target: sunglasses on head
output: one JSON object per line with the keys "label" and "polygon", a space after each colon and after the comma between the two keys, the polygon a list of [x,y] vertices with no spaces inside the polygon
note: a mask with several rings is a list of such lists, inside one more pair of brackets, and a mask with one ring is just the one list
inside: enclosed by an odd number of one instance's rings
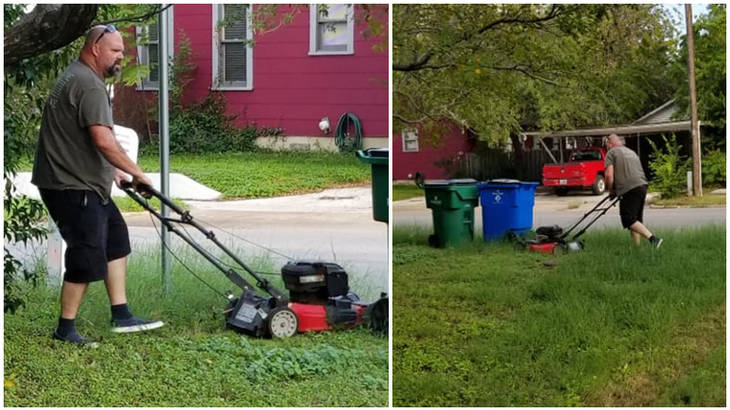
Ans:
{"label": "sunglasses on head", "polygon": [[115,26],[110,24],[106,26],[101,34],[96,40],[94,44],[97,44],[106,33],[112,33],[117,31]]}

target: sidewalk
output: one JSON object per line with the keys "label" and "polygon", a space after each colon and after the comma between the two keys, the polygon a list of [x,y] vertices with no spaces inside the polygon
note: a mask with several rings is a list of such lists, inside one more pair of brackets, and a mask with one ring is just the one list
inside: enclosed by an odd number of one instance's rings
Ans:
{"label": "sidewalk", "polygon": [[[221,193],[201,184],[194,180],[182,174],[176,173],[170,174],[170,197],[186,200],[215,200],[220,199]],[[18,192],[34,199],[41,199],[37,187],[31,183],[31,172],[19,172],[13,180]],[[160,190],[160,173],[145,173],[152,180],[154,189]],[[117,197],[122,197],[127,195],[113,184],[112,189],[112,196]]]}

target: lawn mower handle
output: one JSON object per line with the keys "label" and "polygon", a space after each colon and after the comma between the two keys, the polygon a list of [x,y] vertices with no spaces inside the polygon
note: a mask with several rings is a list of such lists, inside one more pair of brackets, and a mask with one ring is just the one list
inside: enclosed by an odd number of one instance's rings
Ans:
{"label": "lawn mower handle", "polygon": [[[560,236],[560,239],[566,239],[571,232],[585,220],[588,216],[597,211],[600,206],[612,197],[608,195],[603,198],[592,208],[588,211],[574,224],[566,231]],[[615,204],[611,204],[608,208],[612,207]]]}
{"label": "lawn mower handle", "polygon": [[[213,242],[247,272],[256,279],[258,287],[272,296],[279,305],[285,306],[288,302],[288,297],[271,284],[267,279],[263,278],[248,266],[218,240],[213,232],[206,229],[195,221],[188,211],[182,209],[172,201],[154,188],[146,184],[138,184],[136,189],[130,181],[123,181],[120,185],[127,195],[158,219],[172,232],[176,234],[221,271],[231,281],[244,291],[253,291],[253,286],[234,270],[223,265],[192,239],[178,230],[172,222],[190,225],[197,229]],[[179,220],[163,216],[155,209],[150,206],[140,193],[150,194],[181,216]]]}
{"label": "lawn mower handle", "polygon": [[[575,240],[587,231],[587,229],[606,213],[611,208],[618,202],[621,198],[617,196],[613,196],[613,197],[609,195],[604,198],[599,204],[590,211],[586,216],[591,213],[595,211],[602,211],[576,234],[573,236],[572,240]],[[602,204],[605,200],[611,198],[612,202],[604,208],[598,209],[598,205]],[[585,218],[584,217],[581,221]]]}
{"label": "lawn mower handle", "polygon": [[123,190],[129,194],[129,190],[135,191],[143,195],[148,194],[160,200],[164,204],[170,208],[177,213],[181,215],[185,214],[185,211],[172,201],[166,197],[160,192],[150,185],[142,183],[137,184],[136,187],[129,181],[123,181],[119,184]]}

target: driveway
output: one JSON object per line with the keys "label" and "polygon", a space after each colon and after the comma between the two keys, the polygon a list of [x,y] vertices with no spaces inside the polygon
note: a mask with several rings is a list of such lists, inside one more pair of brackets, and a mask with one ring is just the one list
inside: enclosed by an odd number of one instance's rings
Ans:
{"label": "driveway", "polygon": [[[536,193],[533,215],[533,227],[551,225],[570,226],[579,219],[599,201],[603,198],[602,196],[584,195],[580,193],[575,193],[562,197],[545,193]],[[725,225],[726,215],[726,207],[692,208],[653,208],[649,205],[644,212],[644,220],[651,229],[656,227],[669,228],[691,227],[700,225],[717,224]],[[393,225],[424,225],[431,226],[432,222],[431,210],[426,208],[424,197],[393,202]],[[618,205],[611,209],[590,228],[592,229],[602,227],[620,227]],[[479,206],[475,211],[475,227],[479,232],[482,228],[482,210]]]}

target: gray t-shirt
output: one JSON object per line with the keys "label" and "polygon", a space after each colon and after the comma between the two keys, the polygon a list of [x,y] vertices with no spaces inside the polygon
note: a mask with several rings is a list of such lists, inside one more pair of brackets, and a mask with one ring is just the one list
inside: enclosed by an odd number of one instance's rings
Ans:
{"label": "gray t-shirt", "polygon": [[609,150],[606,156],[605,162],[605,166],[614,165],[614,192],[619,196],[638,186],[647,185],[648,183],[638,156],[634,151],[624,146],[618,146]]}
{"label": "gray t-shirt", "polygon": [[110,195],[115,169],[103,156],[93,143],[89,130],[90,125],[103,125],[113,129],[111,102],[104,83],[88,66],[77,60],[70,65],[61,76],[49,96],[44,107],[40,132],[33,168],[32,183],[43,189],[63,190],[70,189],[96,191],[103,199],[108,199]]}

